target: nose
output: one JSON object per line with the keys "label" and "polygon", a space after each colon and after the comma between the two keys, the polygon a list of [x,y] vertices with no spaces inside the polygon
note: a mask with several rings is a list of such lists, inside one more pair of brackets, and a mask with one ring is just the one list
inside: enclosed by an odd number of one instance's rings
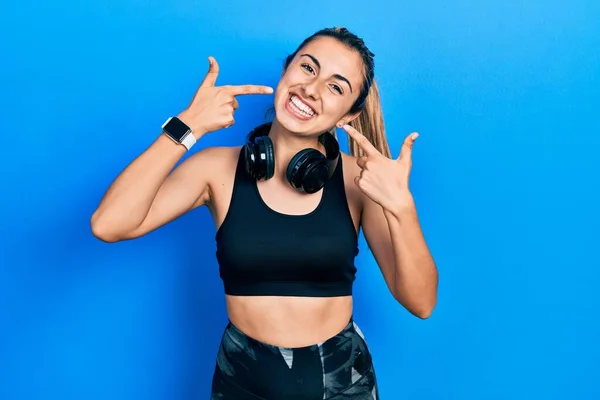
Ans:
{"label": "nose", "polygon": [[312,80],[314,81],[308,82],[306,83],[301,86],[303,93],[305,97],[313,99],[317,99],[319,91],[318,90],[318,84],[317,80]]}

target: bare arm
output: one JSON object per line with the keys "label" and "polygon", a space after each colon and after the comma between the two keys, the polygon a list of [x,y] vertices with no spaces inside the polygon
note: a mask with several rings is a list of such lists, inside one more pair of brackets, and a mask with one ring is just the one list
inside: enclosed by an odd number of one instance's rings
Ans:
{"label": "bare arm", "polygon": [[91,225],[93,234],[103,241],[112,242],[139,237],[171,221],[186,212],[205,203],[208,198],[207,168],[203,168],[202,163],[210,163],[210,149],[203,150],[191,156],[173,171],[174,167],[186,151],[185,147],[177,144],[162,134],[147,150],[138,157],[122,172],[108,189],[96,211],[92,214]]}
{"label": "bare arm", "polygon": [[438,274],[435,262],[429,250],[419,223],[413,196],[410,192],[408,182],[412,163],[411,158],[412,148],[416,135],[412,134],[406,137],[399,157],[396,161],[383,156],[360,132],[349,126],[345,126],[346,131],[364,151],[364,155],[357,159],[356,164],[359,168],[356,172],[355,183],[363,194],[363,207],[361,221],[366,239],[375,257],[390,290],[398,302],[414,315],[423,318],[430,317],[437,302]]}
{"label": "bare arm", "polygon": [[365,237],[382,272],[388,287],[396,300],[415,316],[426,318],[430,316],[436,304],[438,279],[435,263],[429,251],[419,223],[415,206],[395,212],[385,210],[365,196],[365,203],[362,221]]}
{"label": "bare arm", "polygon": [[[91,219],[91,226],[93,234],[103,241],[112,242],[139,237],[171,221],[186,212],[207,202],[209,194],[208,187],[208,176],[217,159],[218,150],[206,149],[195,154],[187,159],[173,171],[173,168],[185,153],[186,148],[161,134],[151,146],[133,161],[115,180],[109,188]],[[252,94],[268,94],[273,92],[273,88],[256,85],[226,86],[219,87],[215,86],[219,70],[218,62],[211,56],[209,70],[187,109],[177,116],[190,127],[197,140],[207,133],[234,125],[234,113],[238,106],[236,96]]]}

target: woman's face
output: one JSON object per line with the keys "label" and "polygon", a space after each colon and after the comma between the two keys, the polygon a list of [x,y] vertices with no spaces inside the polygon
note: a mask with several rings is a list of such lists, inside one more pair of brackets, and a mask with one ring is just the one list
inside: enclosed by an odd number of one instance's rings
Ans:
{"label": "woman's face", "polygon": [[363,64],[359,53],[347,47],[335,39],[328,37],[318,37],[299,51],[284,72],[275,92],[275,107],[277,120],[283,127],[292,132],[305,135],[319,134],[328,130],[346,117],[343,122],[350,122],[347,114],[359,95],[363,80]]}

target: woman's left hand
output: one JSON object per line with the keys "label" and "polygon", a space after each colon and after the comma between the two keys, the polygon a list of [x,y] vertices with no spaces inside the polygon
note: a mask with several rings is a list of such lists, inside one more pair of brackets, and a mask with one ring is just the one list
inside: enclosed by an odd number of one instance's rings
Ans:
{"label": "woman's left hand", "polygon": [[409,180],[412,163],[412,147],[419,133],[413,132],[405,138],[399,157],[395,160],[385,157],[371,144],[365,136],[349,125],[344,125],[344,129],[360,147],[365,154],[357,159],[357,163],[361,169],[360,175],[355,178],[355,183],[365,195],[384,209],[397,215],[406,210],[412,210],[414,206],[414,200],[409,188]]}

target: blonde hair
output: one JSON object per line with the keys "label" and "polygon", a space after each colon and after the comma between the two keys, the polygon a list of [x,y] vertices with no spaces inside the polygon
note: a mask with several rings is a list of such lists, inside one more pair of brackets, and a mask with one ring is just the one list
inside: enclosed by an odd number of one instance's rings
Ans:
{"label": "blonde hair", "polygon": [[[373,146],[383,155],[388,158],[391,158],[391,155],[385,131],[383,115],[379,93],[377,82],[373,80],[365,101],[364,107],[358,116],[348,124],[354,128],[366,137]],[[351,137],[348,137],[348,143],[349,153],[354,156],[359,157],[363,156],[363,151]]]}

